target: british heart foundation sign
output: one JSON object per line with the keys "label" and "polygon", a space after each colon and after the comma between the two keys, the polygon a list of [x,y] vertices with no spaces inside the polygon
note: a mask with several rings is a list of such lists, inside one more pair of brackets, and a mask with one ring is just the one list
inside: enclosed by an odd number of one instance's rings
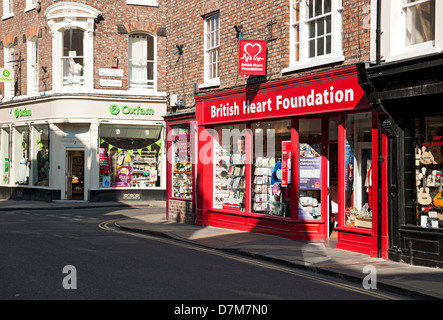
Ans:
{"label": "british heart foundation sign", "polygon": [[266,40],[253,40],[239,39],[239,74],[248,75],[266,75],[266,48],[267,44]]}

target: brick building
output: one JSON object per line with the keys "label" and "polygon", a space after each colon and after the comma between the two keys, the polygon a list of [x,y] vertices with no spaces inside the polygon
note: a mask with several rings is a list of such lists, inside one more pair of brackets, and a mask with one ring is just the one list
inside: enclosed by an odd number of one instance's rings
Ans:
{"label": "brick building", "polygon": [[[167,127],[167,148],[169,152],[167,191],[168,216],[171,220],[272,234],[289,238],[312,239],[338,238],[337,247],[386,257],[387,243],[386,200],[375,191],[387,188],[379,180],[379,175],[384,169],[375,159],[384,154],[384,137],[378,127],[378,114],[371,109],[358,82],[356,64],[375,60],[375,47],[369,44],[375,40],[375,11],[370,9],[376,2],[371,0],[315,1],[207,1],[169,1],[165,10],[181,18],[169,19],[167,23],[167,39],[170,52],[168,90],[171,108],[165,118]],[[264,73],[240,72],[240,62],[247,54],[254,65],[248,65],[251,71],[260,63],[254,61],[265,49],[266,55]]]}
{"label": "brick building", "polygon": [[20,1],[4,0],[1,8],[0,35],[0,64],[13,78],[0,84],[3,101],[0,105],[1,157],[1,169],[0,194],[4,197],[19,199],[100,201],[110,199],[164,199],[166,183],[164,151],[164,119],[167,108],[167,47],[164,7],[155,0],[81,1],[24,0]]}

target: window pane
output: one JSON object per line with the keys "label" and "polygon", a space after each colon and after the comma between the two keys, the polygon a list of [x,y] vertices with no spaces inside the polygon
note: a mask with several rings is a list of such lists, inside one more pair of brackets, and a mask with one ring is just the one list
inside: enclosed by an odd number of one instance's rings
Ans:
{"label": "window pane", "polygon": [[[417,44],[433,40],[435,40],[435,1],[432,0],[427,2],[414,5],[407,6],[405,9],[406,15],[406,45],[408,46]],[[407,3],[412,3],[416,1],[411,0],[407,0]]]}
{"label": "window pane", "polygon": [[317,22],[317,36],[322,36],[324,33],[325,26],[324,19],[319,19]]}
{"label": "window pane", "polygon": [[213,208],[226,209],[245,212],[245,182],[246,160],[245,152],[246,148],[246,134],[245,125],[232,125],[234,126],[215,127],[216,135],[214,138],[214,191]]}
{"label": "window pane", "polygon": [[129,84],[131,88],[145,88],[149,89],[154,87],[155,69],[155,58],[154,37],[146,34],[131,34],[129,37]]}
{"label": "window pane", "polygon": [[317,56],[320,56],[324,54],[324,39],[323,37],[318,39],[317,40]]}
{"label": "window pane", "polygon": [[1,174],[0,179],[0,184],[9,184],[10,174],[10,166],[11,162],[10,151],[10,130],[9,128],[5,128],[0,130],[0,170]]}
{"label": "window pane", "polygon": [[315,57],[315,40],[311,40],[310,42],[309,40],[309,58]]}
{"label": "window pane", "polygon": [[291,157],[291,120],[279,120],[281,121],[261,122],[257,122],[252,124],[254,147],[252,173],[252,212],[280,216],[289,217],[290,213]]}
{"label": "window pane", "polygon": [[443,140],[443,116],[438,116],[415,118],[415,183],[417,187],[416,191],[415,210],[411,212],[408,221],[412,222],[416,221],[416,225],[427,228],[443,228],[443,216],[442,212],[443,204],[442,188],[443,182],[441,175],[443,171],[443,156],[442,152]]}
{"label": "window pane", "polygon": [[345,198],[346,208],[345,225],[350,226],[368,228],[372,228],[372,200],[374,193],[378,191],[372,189],[372,139],[371,135],[372,127],[372,117],[371,113],[359,113],[361,114],[350,115],[346,115],[345,167]]}
{"label": "window pane", "polygon": [[321,119],[303,119],[299,121],[299,206],[298,219],[317,219],[321,218]]}
{"label": "window pane", "polygon": [[331,12],[331,0],[324,0],[324,13],[328,13]]}
{"label": "window pane", "polygon": [[49,146],[49,125],[37,125],[33,127],[33,141],[30,141],[33,145],[34,154],[32,158],[33,180],[34,185],[39,186],[49,186]]}
{"label": "window pane", "polygon": [[160,155],[161,145],[161,126],[112,125],[100,125],[100,187],[149,187],[160,186],[160,177],[161,159]]}
{"label": "window pane", "polygon": [[63,56],[67,57],[68,56],[83,56],[83,37],[84,33],[82,30],[76,29],[68,29],[63,32],[63,41],[64,45],[63,50]]}
{"label": "window pane", "polygon": [[173,170],[172,185],[172,196],[177,198],[188,199],[192,199],[192,172],[191,151],[190,128],[190,124],[186,124],[182,125],[176,126],[172,129],[172,139],[173,157],[172,166]]}
{"label": "window pane", "polygon": [[29,153],[29,127],[27,126],[15,128],[14,137],[13,164],[15,180],[14,183],[21,185],[29,185],[29,160],[30,162]]}

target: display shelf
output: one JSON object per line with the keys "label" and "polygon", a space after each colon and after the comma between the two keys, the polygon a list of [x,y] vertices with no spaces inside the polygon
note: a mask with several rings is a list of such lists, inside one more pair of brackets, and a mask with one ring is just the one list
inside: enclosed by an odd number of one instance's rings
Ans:
{"label": "display shelf", "polygon": [[245,172],[246,168],[245,161],[245,154],[239,153],[229,153],[230,145],[222,146],[217,144],[215,152],[216,153],[214,171],[214,197],[213,208],[241,211],[245,211]]}

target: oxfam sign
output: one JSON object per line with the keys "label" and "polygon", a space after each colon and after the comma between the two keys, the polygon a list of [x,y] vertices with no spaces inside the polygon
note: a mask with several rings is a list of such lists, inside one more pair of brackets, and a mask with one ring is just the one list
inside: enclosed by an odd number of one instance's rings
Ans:
{"label": "oxfam sign", "polygon": [[14,73],[13,69],[1,68],[0,69],[0,82],[11,83],[14,81]]}
{"label": "oxfam sign", "polygon": [[14,112],[14,114],[16,118],[23,117],[31,116],[32,114],[31,110],[25,109],[27,108],[22,109],[20,108],[16,108]]}
{"label": "oxfam sign", "polygon": [[117,115],[121,113],[125,115],[154,115],[154,109],[150,108],[143,108],[139,106],[135,107],[131,107],[126,105],[121,106],[121,107],[116,104],[112,104],[109,108],[110,113],[113,115]]}

